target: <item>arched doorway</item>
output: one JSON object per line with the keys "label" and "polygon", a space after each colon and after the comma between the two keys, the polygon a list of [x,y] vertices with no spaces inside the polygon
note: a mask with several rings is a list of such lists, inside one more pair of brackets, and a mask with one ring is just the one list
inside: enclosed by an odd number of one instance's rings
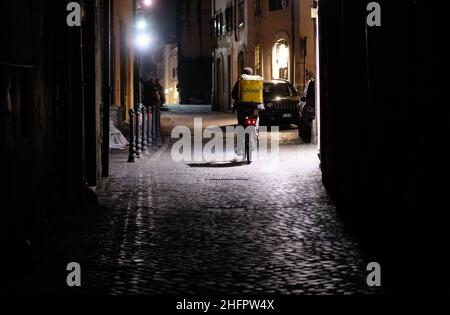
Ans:
{"label": "arched doorway", "polygon": [[287,41],[285,39],[281,39],[276,42],[273,48],[272,55],[272,63],[273,67],[272,74],[273,79],[280,79],[289,80],[289,74],[290,52],[290,48]]}

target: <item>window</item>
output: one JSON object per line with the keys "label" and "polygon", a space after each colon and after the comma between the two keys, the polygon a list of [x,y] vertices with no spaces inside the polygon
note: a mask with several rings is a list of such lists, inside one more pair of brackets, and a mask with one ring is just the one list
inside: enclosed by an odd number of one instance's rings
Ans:
{"label": "window", "polygon": [[258,46],[255,46],[255,53],[254,51],[255,57],[255,68],[258,74],[260,73],[261,65],[261,49],[260,45],[256,45]]}
{"label": "window", "polygon": [[226,32],[231,33],[233,29],[233,22],[232,7],[230,6],[226,9],[225,13],[226,27]]}
{"label": "window", "polygon": [[238,19],[239,23],[239,27],[242,28],[245,26],[245,0],[240,0],[239,3],[238,14],[239,18]]}
{"label": "window", "polygon": [[222,12],[215,15],[214,25],[215,35],[216,37],[220,37],[224,35],[224,16]]}
{"label": "window", "polygon": [[219,37],[220,35],[220,18],[219,14],[216,14],[214,20],[214,33],[216,37]]}
{"label": "window", "polygon": [[243,71],[245,67],[245,57],[244,52],[240,52],[238,56],[238,72],[239,74],[243,73]]}
{"label": "window", "polygon": [[220,36],[224,36],[226,32],[226,26],[224,22],[224,14],[222,11],[220,14]]}
{"label": "window", "polygon": [[269,11],[273,11],[282,10],[288,7],[288,0],[269,0]]}
{"label": "window", "polygon": [[262,15],[262,5],[261,0],[255,0],[255,16],[259,17],[260,16]]}

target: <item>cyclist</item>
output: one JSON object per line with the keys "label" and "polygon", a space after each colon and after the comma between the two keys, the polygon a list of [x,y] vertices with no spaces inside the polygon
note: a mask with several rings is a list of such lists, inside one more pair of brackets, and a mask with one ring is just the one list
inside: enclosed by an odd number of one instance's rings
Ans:
{"label": "cyclist", "polygon": [[233,108],[237,113],[238,123],[240,126],[244,126],[244,121],[246,117],[251,116],[259,118],[259,111],[264,109],[263,100],[263,90],[262,86],[257,89],[252,90],[255,91],[259,89],[259,92],[251,93],[248,97],[243,89],[243,81],[252,81],[259,82],[261,86],[263,79],[259,76],[253,76],[253,69],[247,66],[243,71],[242,75],[239,76],[237,81],[233,89],[232,93],[232,97],[234,100],[234,104]]}
{"label": "cyclist", "polygon": [[[248,127],[246,120],[248,118],[256,119],[255,134],[256,138],[251,137],[258,142],[259,136],[259,111],[264,109],[263,98],[263,80],[260,76],[254,75],[252,68],[248,67],[243,70],[243,74],[239,76],[232,92],[232,97],[234,100],[233,110],[237,112],[238,124],[246,129]],[[242,140],[244,139],[238,137],[238,144],[236,152],[237,155],[242,155]],[[248,148],[250,152],[253,149]]]}

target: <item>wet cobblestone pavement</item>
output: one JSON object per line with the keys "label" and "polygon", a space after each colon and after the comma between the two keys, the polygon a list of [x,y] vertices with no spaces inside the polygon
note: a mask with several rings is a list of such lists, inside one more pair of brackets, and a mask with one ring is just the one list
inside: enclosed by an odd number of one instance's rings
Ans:
{"label": "wet cobblestone pavement", "polygon": [[[281,161],[276,172],[265,171],[266,161],[258,161],[249,166],[236,164],[224,165],[220,167],[193,167],[185,163],[175,163],[170,157],[170,144],[151,151],[145,158],[134,164],[126,163],[127,152],[111,152],[111,176],[103,190],[99,192],[100,203],[105,206],[81,232],[71,239],[54,245],[64,252],[71,248],[65,257],[71,261],[79,261],[83,269],[83,292],[115,294],[354,294],[371,293],[365,282],[367,261],[352,238],[346,233],[322,184],[316,147],[302,144],[298,139],[296,130],[282,131],[280,153]],[[180,115],[171,117],[173,124]]]}

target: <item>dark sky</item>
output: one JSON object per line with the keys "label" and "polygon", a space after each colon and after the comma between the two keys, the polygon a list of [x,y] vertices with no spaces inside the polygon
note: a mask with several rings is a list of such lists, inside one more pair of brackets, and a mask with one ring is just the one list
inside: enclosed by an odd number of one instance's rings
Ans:
{"label": "dark sky", "polygon": [[176,31],[176,0],[154,0],[156,17],[156,21],[155,22],[163,39],[167,42],[175,39]]}

